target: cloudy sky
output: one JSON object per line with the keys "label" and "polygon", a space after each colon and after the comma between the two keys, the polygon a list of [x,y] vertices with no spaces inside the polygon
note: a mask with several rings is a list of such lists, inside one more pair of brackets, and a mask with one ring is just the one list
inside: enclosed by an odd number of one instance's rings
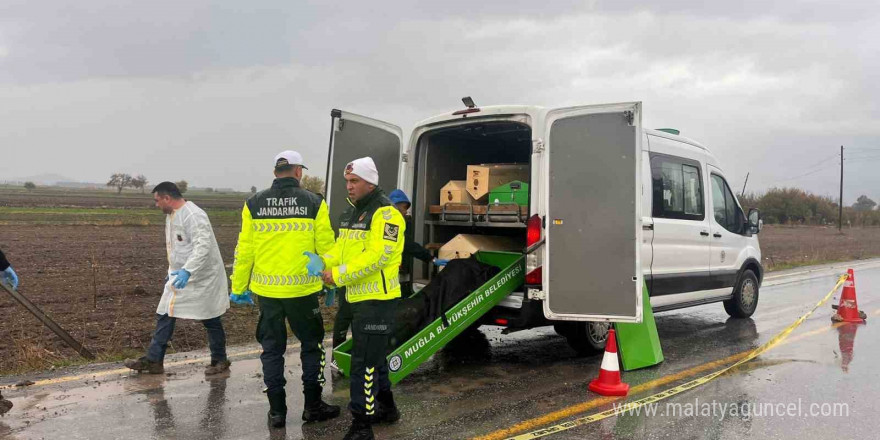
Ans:
{"label": "cloudy sky", "polygon": [[396,123],[408,131],[419,119],[460,107],[460,97],[471,94],[478,104],[530,104],[551,107],[608,102],[643,101],[646,127],[674,127],[709,146],[722,161],[732,185],[738,189],[749,172],[749,190],[793,185],[824,194],[837,194],[839,145],[847,147],[847,204],[862,192],[880,198],[880,111],[879,5],[872,2],[753,0],[720,3],[701,0],[633,1],[395,1],[371,2],[190,0],[186,2],[109,0],[69,1],[0,0],[0,181],[51,172],[85,181],[101,181],[116,171],[145,174],[152,181],[187,179],[193,185],[245,189],[269,184],[273,154],[290,147],[303,152],[314,173],[322,176],[329,132],[329,109],[339,108]]}

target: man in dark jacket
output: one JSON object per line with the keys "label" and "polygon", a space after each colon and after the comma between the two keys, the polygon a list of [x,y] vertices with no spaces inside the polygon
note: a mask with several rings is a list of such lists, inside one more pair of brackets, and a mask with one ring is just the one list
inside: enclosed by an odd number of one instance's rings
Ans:
{"label": "man in dark jacket", "polygon": [[0,249],[0,277],[14,289],[18,289],[19,279],[16,273],[13,269],[3,253]]}
{"label": "man in dark jacket", "polygon": [[413,224],[413,218],[408,213],[411,203],[406,194],[401,189],[396,189],[388,195],[391,201],[404,217],[406,222],[406,226],[404,240],[405,241],[401,267],[401,294],[403,298],[407,298],[413,294],[413,258],[417,258],[422,261],[426,262],[431,262],[435,265],[440,266],[444,266],[448,260],[434,258],[431,252],[415,241],[415,230]]}
{"label": "man in dark jacket", "polygon": [[404,219],[379,187],[378,171],[372,159],[365,157],[349,162],[344,171],[350,204],[341,215],[338,237],[335,246],[321,257],[325,267],[323,275],[325,285],[346,288],[346,299],[350,305],[352,320],[352,334],[350,406],[354,421],[343,440],[370,440],[374,438],[371,425],[375,423],[393,423],[401,417],[394,401],[386,358],[388,341],[392,330],[397,300],[400,296],[399,271],[404,242],[399,232],[406,232]]}
{"label": "man in dark jacket", "polygon": [[287,150],[275,156],[274,180],[271,188],[252,195],[242,209],[242,225],[236,249],[232,280],[232,302],[250,302],[250,291],[259,296],[260,315],[256,336],[264,351],[260,356],[270,409],[268,418],[272,428],[286,427],[287,404],[285,370],[285,355],[288,337],[287,324],[301,343],[300,353],[304,401],[302,419],[307,422],[322,421],[338,417],[341,407],[325,403],[321,398],[324,382],[325,351],[323,346],[324,328],[317,295],[323,290],[322,278],[310,273],[311,255],[327,252],[335,243],[326,203],[323,198],[301,187],[304,167],[302,157],[298,152]]}
{"label": "man in dark jacket", "polygon": [[[0,278],[1,278],[15,289],[17,289],[19,280],[17,275],[1,250],[0,251]],[[10,410],[13,405],[10,401],[3,399],[2,392],[0,392],[0,415],[4,414]]]}
{"label": "man in dark jacket", "polygon": [[[425,262],[432,262],[439,267],[446,264],[448,260],[434,258],[431,252],[415,241],[414,236],[413,219],[407,213],[411,204],[406,194],[399,189],[395,189],[388,197],[397,210],[404,216],[406,227],[404,231],[404,247],[400,272],[401,298],[407,298],[413,295],[412,271],[413,257]],[[333,346],[337,347],[346,341],[352,318],[350,304],[345,300],[344,288],[339,294],[339,308],[334,322],[333,333]],[[333,366],[335,367],[335,360]]]}

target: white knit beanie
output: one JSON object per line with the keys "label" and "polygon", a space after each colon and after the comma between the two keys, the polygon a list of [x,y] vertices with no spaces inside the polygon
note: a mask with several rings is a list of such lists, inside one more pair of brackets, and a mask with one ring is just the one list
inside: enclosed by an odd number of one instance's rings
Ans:
{"label": "white knit beanie", "polygon": [[373,159],[369,157],[365,157],[354,160],[347,165],[344,172],[345,175],[352,174],[359,176],[360,178],[369,183],[378,186],[379,184],[379,175]]}

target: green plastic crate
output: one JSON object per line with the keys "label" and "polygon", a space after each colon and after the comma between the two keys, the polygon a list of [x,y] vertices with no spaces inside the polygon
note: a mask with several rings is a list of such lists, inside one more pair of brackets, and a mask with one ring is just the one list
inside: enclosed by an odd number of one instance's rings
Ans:
{"label": "green plastic crate", "polygon": [[520,206],[529,206],[529,184],[521,181],[513,181],[509,183],[490,190],[488,200],[488,204],[501,203],[515,203]]}

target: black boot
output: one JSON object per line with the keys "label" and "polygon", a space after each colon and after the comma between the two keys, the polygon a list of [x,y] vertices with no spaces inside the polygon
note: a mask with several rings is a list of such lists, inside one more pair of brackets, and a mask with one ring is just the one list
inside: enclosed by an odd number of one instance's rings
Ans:
{"label": "black boot", "polygon": [[353,414],[353,419],[351,427],[343,439],[344,440],[374,440],[374,437],[370,422],[369,416]]}
{"label": "black boot", "polygon": [[302,419],[307,422],[312,422],[328,420],[338,417],[340,413],[340,407],[335,405],[329,405],[321,400],[321,388],[317,387],[304,391],[305,404],[302,415]]}
{"label": "black boot", "polygon": [[392,392],[390,389],[386,391],[380,391],[377,396],[378,403],[378,407],[372,418],[373,423],[393,423],[399,420],[400,414],[394,401]]}
{"label": "black boot", "polygon": [[286,426],[287,407],[286,404],[286,393],[282,388],[281,390],[268,393],[267,394],[270,406],[270,409],[268,413],[268,423],[270,427],[277,428],[281,428]]}
{"label": "black boot", "polygon": [[156,362],[149,360],[144,356],[138,359],[127,359],[123,362],[125,366],[133,370],[140,372],[145,372],[148,374],[164,374],[164,367],[163,362]]}
{"label": "black boot", "polygon": [[0,392],[0,415],[4,414],[10,410],[13,406],[12,402],[8,400],[5,400],[2,395],[2,392]]}

